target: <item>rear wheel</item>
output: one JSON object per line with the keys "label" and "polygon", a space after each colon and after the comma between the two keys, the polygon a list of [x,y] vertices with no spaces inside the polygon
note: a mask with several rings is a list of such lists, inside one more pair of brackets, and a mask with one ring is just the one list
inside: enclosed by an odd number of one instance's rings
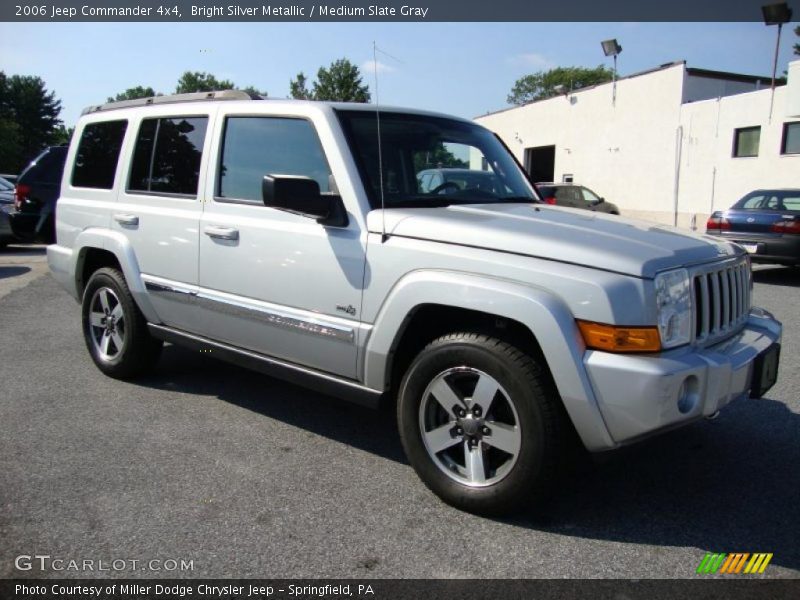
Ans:
{"label": "rear wheel", "polygon": [[459,508],[480,514],[494,515],[507,513],[545,498],[552,488],[562,440],[562,419],[556,395],[540,367],[533,359],[509,344],[497,339],[473,333],[458,333],[444,336],[429,344],[414,360],[402,381],[398,402],[398,422],[402,441],[409,460],[425,484],[446,502]]}
{"label": "rear wheel", "polygon": [[101,268],[90,277],[83,295],[82,308],[82,317],[84,337],[89,352],[97,367],[107,375],[121,379],[130,378],[147,371],[157,362],[162,345],[161,341],[153,339],[149,334],[145,318],[137,307],[123,276],[118,270],[111,268]]}

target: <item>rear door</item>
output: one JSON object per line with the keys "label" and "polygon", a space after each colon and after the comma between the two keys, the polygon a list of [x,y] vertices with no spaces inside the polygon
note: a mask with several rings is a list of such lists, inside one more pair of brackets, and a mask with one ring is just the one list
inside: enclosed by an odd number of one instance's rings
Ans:
{"label": "rear door", "polygon": [[207,166],[209,140],[205,134],[211,125],[213,109],[192,107],[187,110],[163,107],[156,111],[148,111],[145,116],[130,123],[136,134],[130,137],[128,152],[131,158],[123,187],[111,216],[111,227],[125,236],[133,247],[145,285],[160,319],[168,325],[191,331],[197,331],[196,310],[192,302],[198,281],[198,243],[201,208],[201,173]]}

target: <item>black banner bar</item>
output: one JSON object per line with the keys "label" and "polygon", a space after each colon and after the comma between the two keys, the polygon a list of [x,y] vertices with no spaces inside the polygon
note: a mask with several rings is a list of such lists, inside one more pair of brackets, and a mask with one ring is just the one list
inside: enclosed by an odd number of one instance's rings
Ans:
{"label": "black banner bar", "polygon": [[[761,6],[770,0],[569,0],[565,2],[550,0],[491,0],[343,0],[327,2],[308,0],[218,0],[56,0],[48,2],[16,0],[0,3],[0,21],[39,22],[139,21],[144,22],[204,22],[276,22],[299,21],[332,22],[345,21],[380,22],[574,22],[661,22],[665,21],[708,22],[762,21]],[[788,0],[796,18],[800,18],[800,0]]]}
{"label": "black banner bar", "polygon": [[267,600],[300,599],[357,600],[420,599],[453,600],[492,599],[569,600],[575,598],[597,600],[673,600],[677,598],[690,598],[694,600],[736,600],[745,599],[796,600],[800,591],[800,580],[732,579],[710,578],[689,580],[388,580],[384,579],[344,580],[250,580],[66,579],[32,579],[0,580],[0,597],[4,600]]}

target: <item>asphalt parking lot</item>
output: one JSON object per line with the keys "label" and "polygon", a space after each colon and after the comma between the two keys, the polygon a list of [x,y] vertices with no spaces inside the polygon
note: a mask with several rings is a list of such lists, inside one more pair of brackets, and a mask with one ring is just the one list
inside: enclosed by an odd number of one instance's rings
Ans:
{"label": "asphalt parking lot", "polygon": [[[167,347],[156,373],[134,384],[105,378],[90,362],[79,331],[79,306],[45,273],[42,249],[11,248],[0,257],[0,578],[56,576],[323,577],[427,577],[534,578],[590,577],[691,578],[706,552],[769,552],[775,554],[763,577],[800,577],[800,300],[800,270],[756,266],[755,302],[773,312],[786,325],[779,382],[764,399],[735,402],[712,421],[698,423],[574,469],[553,504],[541,514],[494,520],[464,514],[441,503],[420,482],[404,458],[391,415],[359,408],[175,347]],[[16,556],[37,554],[65,560],[192,561],[187,571],[143,570],[97,573],[14,568]]]}

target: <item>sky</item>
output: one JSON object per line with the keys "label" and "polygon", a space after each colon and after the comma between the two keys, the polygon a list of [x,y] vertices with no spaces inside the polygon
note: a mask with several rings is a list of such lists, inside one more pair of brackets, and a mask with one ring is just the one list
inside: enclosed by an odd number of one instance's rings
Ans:
{"label": "sky", "polygon": [[[469,118],[506,107],[506,97],[517,78],[526,74],[558,66],[612,66],[601,50],[600,41],[616,37],[623,48],[618,65],[620,77],[676,60],[686,60],[692,67],[770,76],[777,30],[760,22],[744,23],[20,23],[0,23],[0,69],[7,74],[38,75],[63,103],[61,117],[67,126],[73,126],[84,106],[105,102],[106,98],[136,85],[149,86],[162,93],[173,93],[179,76],[186,70],[206,71],[243,87],[251,85],[275,97],[287,97],[290,80],[301,70],[308,76],[342,56],[359,66],[374,96],[373,41],[378,45],[378,81],[381,104],[434,110]],[[778,72],[786,70],[796,38],[793,23],[784,27]]]}

